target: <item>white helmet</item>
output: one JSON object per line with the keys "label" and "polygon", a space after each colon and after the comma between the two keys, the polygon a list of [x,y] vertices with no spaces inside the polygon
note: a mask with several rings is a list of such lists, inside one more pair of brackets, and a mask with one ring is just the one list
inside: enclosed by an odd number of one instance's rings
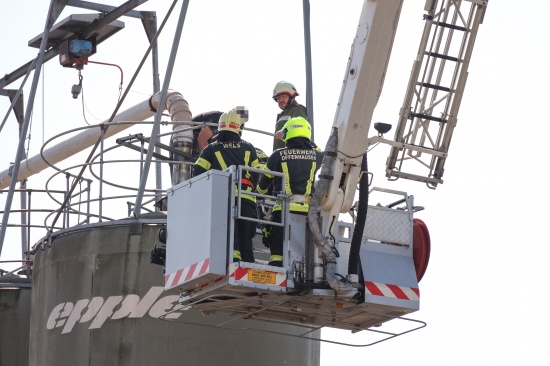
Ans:
{"label": "white helmet", "polygon": [[247,108],[243,106],[237,106],[228,112],[221,114],[218,124],[218,131],[229,131],[234,132],[240,135],[244,127],[244,122],[248,121],[248,117],[249,113]]}
{"label": "white helmet", "polygon": [[272,98],[275,100],[277,96],[285,94],[292,98],[299,95],[296,89],[293,84],[290,83],[285,81],[280,81],[275,85]]}

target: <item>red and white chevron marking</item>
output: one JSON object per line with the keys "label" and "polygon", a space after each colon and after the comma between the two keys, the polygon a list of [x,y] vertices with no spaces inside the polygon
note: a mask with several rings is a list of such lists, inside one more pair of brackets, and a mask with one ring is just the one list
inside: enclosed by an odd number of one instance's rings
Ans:
{"label": "red and white chevron marking", "polygon": [[165,276],[165,288],[171,288],[182,284],[188,281],[206,273],[209,271],[209,258],[205,259],[205,260],[195,263],[188,267],[179,270],[175,272]]}
{"label": "red and white chevron marking", "polygon": [[365,281],[365,288],[366,294],[400,299],[404,300],[419,301],[420,292],[418,288],[413,288],[400,286],[389,284],[385,284]]}

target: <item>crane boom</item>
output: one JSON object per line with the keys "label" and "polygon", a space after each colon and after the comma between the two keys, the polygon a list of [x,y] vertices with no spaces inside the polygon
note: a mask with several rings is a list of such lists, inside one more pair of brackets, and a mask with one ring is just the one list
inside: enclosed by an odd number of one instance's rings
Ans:
{"label": "crane boom", "polygon": [[336,203],[339,189],[344,193],[343,198],[337,208],[338,212],[347,213],[352,205],[360,172],[361,161],[368,148],[368,133],[374,109],[381,93],[402,6],[402,0],[390,0],[382,1],[366,0],[363,5],[356,36],[353,43],[333,124],[333,129],[337,130],[338,138],[337,158],[333,162],[332,170],[333,180],[328,192],[328,196],[323,205],[323,212],[328,213]]}

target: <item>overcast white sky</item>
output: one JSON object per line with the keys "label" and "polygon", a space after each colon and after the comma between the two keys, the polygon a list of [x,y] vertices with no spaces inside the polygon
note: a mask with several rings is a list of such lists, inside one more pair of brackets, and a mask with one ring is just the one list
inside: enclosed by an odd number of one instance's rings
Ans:
{"label": "overcast white sky", "polygon": [[[374,185],[404,191],[415,196],[415,203],[427,208],[416,215],[426,223],[431,234],[432,250],[427,272],[420,284],[422,309],[410,316],[428,323],[426,328],[365,349],[322,344],[320,364],[433,365],[486,365],[511,364],[546,365],[550,360],[547,331],[550,321],[544,307],[547,297],[545,280],[550,279],[550,261],[548,175],[546,142],[550,131],[548,108],[550,79],[548,45],[550,34],[547,25],[550,4],[542,0],[525,1],[491,0],[480,30],[444,176],[444,184],[433,191],[418,183],[385,181],[384,174],[387,147],[377,147],[369,157],[369,168],[375,175]],[[273,84],[282,79],[293,82],[301,94],[298,100],[305,103],[305,73],[303,55],[302,0],[243,1],[191,0],[170,88],[180,91],[187,99],[194,114],[216,109],[224,111],[241,104],[250,107],[250,127],[271,131],[278,108],[271,98]],[[315,132],[317,143],[323,147],[330,130],[351,45],[363,0],[333,1],[311,0]],[[61,68],[55,59],[44,67],[44,90],[37,93],[31,131],[30,157],[39,153],[42,141],[62,131],[84,126],[81,99],[73,100],[69,89],[79,80],[75,70]],[[423,0],[404,2],[384,89],[373,120],[396,124],[423,25]],[[38,50],[27,47],[27,41],[43,31],[49,1],[27,0],[0,4],[2,23],[0,73],[9,73],[35,56]],[[94,124],[108,118],[117,101],[120,74],[117,68],[89,65],[83,71],[87,121]],[[138,20],[125,18],[126,27],[120,34],[100,45],[92,60],[118,64],[124,71],[124,87],[128,83],[148,44]],[[15,119],[11,116],[0,136],[1,147],[0,170],[5,170],[14,159],[17,136]],[[150,67],[148,63],[124,105],[129,107],[149,97],[152,90]],[[163,81],[177,16],[180,4],[161,39],[160,66]],[[157,11],[159,25],[164,17],[169,1],[149,1],[139,9]],[[244,138],[270,153],[271,138],[245,132]],[[19,259],[19,243],[13,240],[5,242],[1,259]],[[0,106],[2,119],[10,103],[2,96]],[[59,17],[86,11],[70,8]],[[119,6],[119,1],[103,2]],[[17,89],[20,80],[9,87]]]}

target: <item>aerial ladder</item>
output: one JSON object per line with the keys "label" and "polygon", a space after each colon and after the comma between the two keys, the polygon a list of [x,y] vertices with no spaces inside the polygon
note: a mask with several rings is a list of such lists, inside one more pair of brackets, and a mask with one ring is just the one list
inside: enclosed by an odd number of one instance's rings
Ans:
{"label": "aerial ladder", "polygon": [[[165,256],[159,262],[165,266],[165,291],[179,295],[179,303],[186,309],[196,309],[205,314],[222,311],[234,314],[234,319],[255,319],[303,326],[304,332],[290,336],[314,339],[317,329],[330,327],[357,332],[366,330],[373,331],[390,320],[399,320],[407,324],[404,331],[382,332],[384,340],[424,327],[425,323],[405,316],[419,309],[420,292],[418,284],[426,269],[430,250],[429,234],[425,224],[414,217],[415,209],[413,196],[401,191],[369,186],[367,156],[368,146],[380,141],[392,146],[386,175],[394,180],[401,177],[426,182],[431,188],[439,184],[466,80],[468,66],[476,33],[486,7],[487,1],[426,0],[425,29],[401,113],[394,141],[383,138],[392,126],[380,123],[374,125],[379,135],[369,138],[368,134],[374,109],[381,93],[401,10],[402,0],[373,1],[365,0],[348,62],[333,124],[307,217],[290,214],[288,208],[289,197],[280,191],[268,196],[257,194],[257,199],[269,204],[280,203],[283,209],[282,221],[277,223],[254,219],[258,224],[283,225],[285,232],[283,268],[268,265],[267,260],[257,259],[255,263],[232,262],[235,219],[249,219],[240,215],[240,191],[232,188],[246,170],[261,173],[258,169],[232,166],[223,171],[210,171],[180,183],[167,190],[168,213],[166,231],[159,232],[159,240],[166,243]],[[403,172],[403,162],[412,156],[414,161],[429,155],[432,168],[425,178]],[[451,56],[451,40],[458,31],[463,35],[458,54]],[[390,202],[368,205],[369,194],[390,195]],[[443,86],[446,64],[455,64],[449,86]],[[354,213],[352,223],[340,221],[340,214]],[[426,129],[437,124],[439,129],[434,138]],[[232,320],[214,326],[231,328]],[[436,107],[446,106],[440,114],[436,115]],[[193,207],[192,212],[178,207]],[[359,200],[355,201],[359,185]]]}
{"label": "aerial ladder", "polygon": [[427,1],[425,9],[428,13],[424,16],[425,26],[417,56],[413,64],[410,79],[395,133],[394,142],[385,141],[392,146],[387,162],[386,176],[393,180],[403,178],[426,183],[428,187],[434,188],[443,182],[444,167],[448,153],[453,132],[457,124],[457,116],[462,99],[468,75],[468,69],[479,26],[483,22],[487,1],[479,0],[470,1],[443,1],[439,5],[437,1]]}

